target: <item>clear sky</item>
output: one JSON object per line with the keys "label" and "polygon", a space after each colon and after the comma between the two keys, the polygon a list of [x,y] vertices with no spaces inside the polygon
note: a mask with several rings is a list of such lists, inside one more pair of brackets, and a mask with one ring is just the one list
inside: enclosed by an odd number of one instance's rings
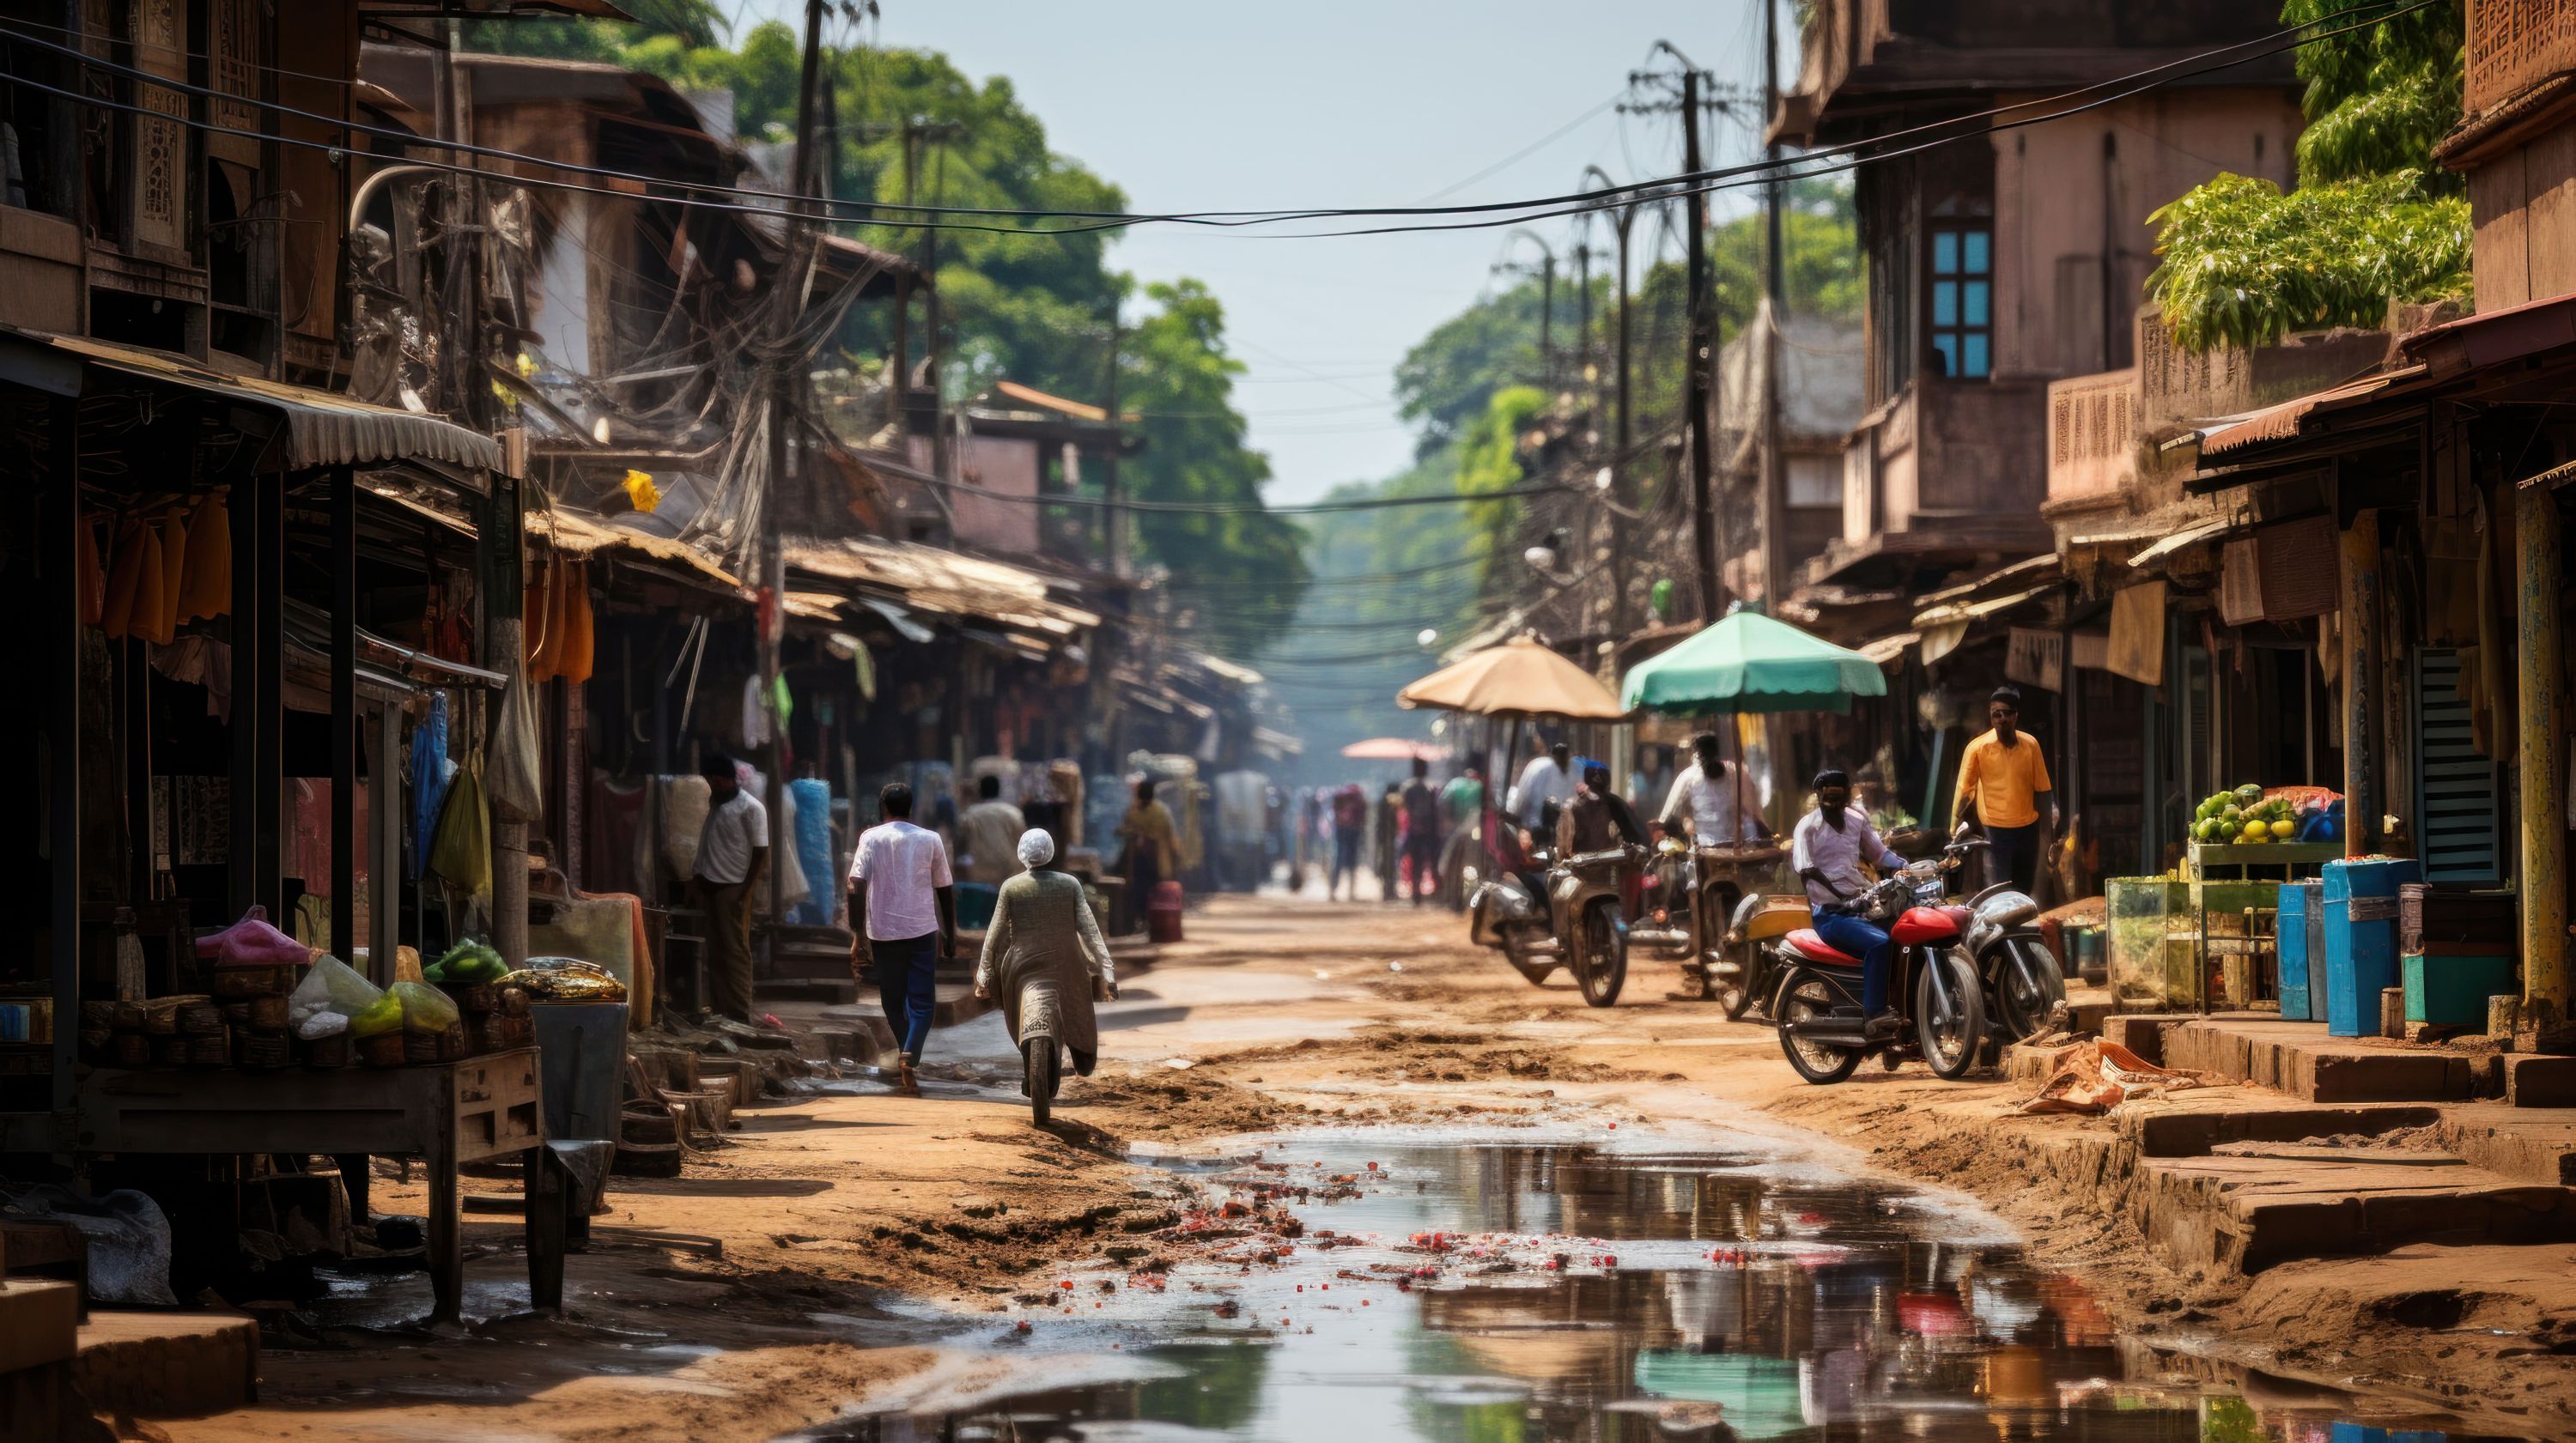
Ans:
{"label": "clear sky", "polygon": [[[1121,186],[1139,211],[1504,200],[1570,192],[1587,162],[1623,181],[1679,170],[1679,129],[1672,115],[1622,117],[1609,105],[1661,37],[1731,82],[1759,84],[1759,0],[1618,0],[1585,6],[1524,0],[1315,0],[1292,6],[1233,0],[881,0],[878,44],[939,49],[970,77],[1007,76],[1059,151]],[[1390,401],[1391,371],[1409,345],[1493,284],[1496,260],[1538,261],[1538,247],[1497,230],[1329,240],[1259,239],[1245,234],[1150,226],[1125,237],[1111,259],[1146,281],[1196,275],[1226,304],[1234,351],[1250,368],[1237,392],[1255,443],[1273,458],[1273,501],[1308,499],[1344,481],[1381,478],[1408,463],[1413,442]],[[801,23],[803,0],[726,0],[743,14],[735,34],[767,17]],[[1744,127],[1719,122],[1713,159],[1743,158],[1752,143]],[[1471,185],[1459,184],[1594,111],[1565,135]],[[1572,264],[1572,221],[1554,220],[1540,234]],[[1639,265],[1653,227],[1638,225]]]}

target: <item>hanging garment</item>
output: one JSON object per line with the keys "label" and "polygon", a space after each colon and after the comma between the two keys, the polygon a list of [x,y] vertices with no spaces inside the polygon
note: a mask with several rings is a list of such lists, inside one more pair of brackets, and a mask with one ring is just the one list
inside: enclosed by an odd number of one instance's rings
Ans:
{"label": "hanging garment", "polygon": [[739,734],[746,750],[753,750],[766,745],[770,735],[768,714],[764,702],[758,673],[754,672],[744,680]]}
{"label": "hanging garment", "polygon": [[166,574],[162,559],[161,528],[146,520],[138,529],[140,552],[135,588],[127,620],[127,634],[146,641],[166,644],[173,639],[168,623],[169,607],[165,594]]}
{"label": "hanging garment", "polygon": [[488,894],[492,888],[489,816],[477,764],[470,761],[458,770],[441,811],[427,863],[431,871],[472,895]]}
{"label": "hanging garment", "polygon": [[661,806],[659,829],[663,842],[662,861],[671,877],[684,881],[694,875],[697,850],[711,802],[711,791],[704,776],[662,776],[658,788]]}
{"label": "hanging garment", "polygon": [[554,668],[555,674],[565,681],[576,684],[586,683],[593,673],[595,640],[593,614],[588,589],[586,563],[570,563],[563,566],[559,594],[561,637]]}
{"label": "hanging garment", "polygon": [[799,778],[790,784],[789,793],[794,809],[790,844],[810,888],[807,899],[789,911],[789,920],[806,925],[824,926],[832,922],[833,901],[838,885],[832,846],[830,819],[831,806],[828,783],[816,778]]}
{"label": "hanging garment", "polygon": [[179,619],[183,620],[209,619],[229,614],[232,585],[229,521],[224,492],[217,491],[198,501],[187,529],[185,565],[181,574]]}
{"label": "hanging garment", "polygon": [[409,873],[415,880],[434,843],[438,821],[456,769],[449,757],[448,694],[442,689],[432,693],[428,716],[414,731],[411,748],[412,794],[414,803],[413,844],[409,861]]}
{"label": "hanging garment", "polygon": [[512,679],[504,693],[488,748],[489,768],[488,803],[495,814],[507,821],[532,821],[541,817],[543,806],[541,753],[535,687],[524,676]]}

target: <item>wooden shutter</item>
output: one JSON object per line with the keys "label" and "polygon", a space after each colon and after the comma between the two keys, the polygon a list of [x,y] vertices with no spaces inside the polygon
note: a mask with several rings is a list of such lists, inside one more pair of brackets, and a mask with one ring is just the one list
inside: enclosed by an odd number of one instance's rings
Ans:
{"label": "wooden shutter", "polygon": [[2415,653],[2413,710],[2417,765],[2415,817],[2417,841],[2428,881],[2494,881],[2500,879],[2500,839],[2502,800],[2498,767],[2478,751],[2471,736],[2470,705],[2459,695],[2460,653],[2449,649],[2423,648]]}

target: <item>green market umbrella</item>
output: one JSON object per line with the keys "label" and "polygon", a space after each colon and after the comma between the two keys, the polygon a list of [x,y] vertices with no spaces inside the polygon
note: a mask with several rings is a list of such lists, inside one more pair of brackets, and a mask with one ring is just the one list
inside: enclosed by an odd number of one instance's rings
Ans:
{"label": "green market umbrella", "polygon": [[1811,711],[1848,712],[1851,698],[1885,696],[1885,676],[1876,662],[1755,611],[1744,610],[1725,617],[1671,649],[1631,669],[1622,680],[1622,706],[1683,714],[1712,714]]}

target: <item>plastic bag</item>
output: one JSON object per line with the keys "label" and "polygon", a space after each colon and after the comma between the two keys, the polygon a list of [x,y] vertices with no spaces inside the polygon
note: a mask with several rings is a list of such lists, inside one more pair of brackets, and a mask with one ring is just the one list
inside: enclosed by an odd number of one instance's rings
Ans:
{"label": "plastic bag", "polygon": [[201,962],[210,960],[219,968],[304,965],[312,961],[313,950],[269,924],[264,906],[254,905],[231,927],[196,940],[196,955]]}
{"label": "plastic bag", "polygon": [[0,1210],[19,1217],[65,1221],[81,1232],[86,1250],[86,1279],[89,1301],[165,1308],[179,1305],[169,1285],[172,1238],[171,1224],[157,1203],[141,1192],[121,1189],[91,1199],[54,1184],[39,1184],[5,1201]]}
{"label": "plastic bag", "polygon": [[399,1002],[402,1015],[401,1025],[405,1030],[418,1033],[437,1033],[461,1022],[461,1014],[455,1003],[443,992],[425,983],[397,982],[387,990],[387,997]]}
{"label": "plastic bag", "polygon": [[308,1041],[338,1036],[348,1031],[351,1025],[351,1016],[336,1011],[322,1010],[303,1018],[297,1023],[296,1030],[299,1037]]}
{"label": "plastic bag", "polygon": [[318,1013],[339,1013],[343,1023],[380,999],[384,992],[350,966],[333,956],[321,956],[289,997],[289,1021],[305,1037],[328,1036],[331,1032],[302,1032],[303,1025]]}

